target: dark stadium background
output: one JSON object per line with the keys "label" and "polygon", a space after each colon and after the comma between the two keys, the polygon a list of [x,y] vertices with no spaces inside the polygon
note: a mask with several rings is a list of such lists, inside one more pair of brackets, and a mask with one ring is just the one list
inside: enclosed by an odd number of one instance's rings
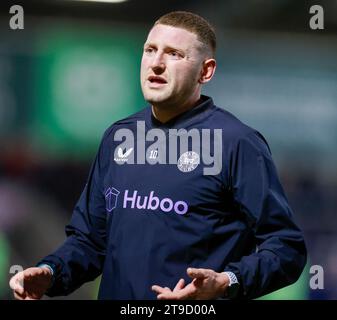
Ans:
{"label": "dark stadium background", "polygon": [[[142,46],[152,22],[161,15],[171,10],[186,10],[201,14],[214,24],[218,35],[218,66],[214,80],[205,87],[204,93],[213,96],[214,101],[263,133],[269,143],[287,195],[294,211],[296,220],[304,232],[309,254],[308,264],[299,281],[294,285],[268,296],[263,299],[337,299],[337,169],[337,1],[250,0],[188,1],[147,1],[131,0],[121,3],[49,0],[45,1],[1,1],[0,10],[0,299],[13,299],[8,284],[10,276],[9,269],[11,265],[31,266],[61,243],[64,237],[64,226],[69,219],[74,205],[81,191],[104,129],[113,122],[142,108],[145,104],[139,87],[139,71]],[[10,30],[9,25],[9,8],[15,4],[22,5],[25,13],[24,30]],[[309,8],[316,3],[324,8],[324,30],[311,30]],[[312,290],[309,285],[311,265],[321,265],[324,271],[324,289]],[[68,297],[72,299],[95,299],[99,282],[99,278]]]}

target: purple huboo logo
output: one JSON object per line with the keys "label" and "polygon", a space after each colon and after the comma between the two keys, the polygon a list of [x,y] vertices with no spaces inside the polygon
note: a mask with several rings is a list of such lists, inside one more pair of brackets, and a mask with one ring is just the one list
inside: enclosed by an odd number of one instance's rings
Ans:
{"label": "purple huboo logo", "polygon": [[106,204],[106,210],[109,212],[116,208],[118,196],[120,193],[118,190],[112,187],[111,187],[109,188],[108,188],[105,194]]}
{"label": "purple huboo logo", "polygon": [[173,211],[179,215],[183,215],[187,213],[188,209],[188,204],[184,201],[179,201],[175,202],[168,198],[160,199],[156,196],[154,196],[154,191],[151,191],[148,196],[142,196],[138,195],[138,191],[136,189],[130,196],[129,190],[125,190],[123,204],[123,208],[127,208],[128,206],[133,209],[138,209],[157,210],[159,207],[162,212],[169,212]]}

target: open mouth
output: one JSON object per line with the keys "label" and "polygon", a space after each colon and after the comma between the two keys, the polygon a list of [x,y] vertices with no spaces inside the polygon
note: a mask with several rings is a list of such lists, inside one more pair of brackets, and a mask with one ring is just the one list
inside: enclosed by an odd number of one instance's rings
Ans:
{"label": "open mouth", "polygon": [[151,76],[147,79],[151,82],[149,83],[160,84],[166,84],[167,82],[164,78],[157,76]]}

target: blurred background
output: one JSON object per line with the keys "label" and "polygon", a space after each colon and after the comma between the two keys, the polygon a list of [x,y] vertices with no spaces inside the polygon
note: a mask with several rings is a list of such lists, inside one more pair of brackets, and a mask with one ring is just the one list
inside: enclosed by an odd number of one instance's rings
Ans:
{"label": "blurred background", "polygon": [[[296,284],[267,296],[262,299],[337,299],[337,169],[337,1],[246,0],[190,1],[142,1],[130,0],[117,3],[73,0],[63,1],[59,0],[37,1],[1,1],[0,12],[0,299],[13,299],[8,284],[11,275],[9,269],[11,265],[31,266],[62,243],[65,237],[64,228],[83,187],[102,134],[110,124],[139,110],[145,106],[139,83],[139,72],[142,47],[152,23],[161,15],[174,10],[186,10],[200,14],[215,26],[218,38],[217,67],[215,78],[204,89],[204,93],[212,96],[216,104],[227,109],[249,125],[257,129],[267,138],[283,184],[298,223],[304,232],[309,252],[308,266]],[[59,299],[96,299],[100,278],[68,296]],[[24,30],[10,30],[10,8],[14,3],[24,8]],[[319,4],[324,8],[324,30],[312,30],[309,25],[311,6]],[[311,265],[321,265],[324,271],[324,289],[312,290],[309,285]]]}

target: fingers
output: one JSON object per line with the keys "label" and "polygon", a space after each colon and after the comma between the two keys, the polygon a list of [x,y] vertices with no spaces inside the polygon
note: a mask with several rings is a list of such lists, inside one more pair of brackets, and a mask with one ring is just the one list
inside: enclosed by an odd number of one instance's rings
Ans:
{"label": "fingers", "polygon": [[27,297],[23,300],[39,300],[39,298],[36,298],[28,295],[29,296],[25,296]]}
{"label": "fingers", "polygon": [[197,268],[188,268],[187,273],[193,280],[189,284],[185,286],[185,280],[182,278],[179,280],[173,290],[173,291],[166,287],[164,288],[156,285],[152,286],[152,290],[156,292],[158,300],[178,300],[201,299],[212,299],[215,295],[215,287],[218,281],[217,278],[217,273],[213,270],[209,269]]}
{"label": "fingers", "polygon": [[[164,286],[164,288],[157,285],[153,285],[151,289],[157,293],[159,294],[164,293],[168,293],[173,291],[169,288]],[[180,279],[177,283],[174,289],[172,290],[175,291],[177,291],[183,289],[185,285],[185,281],[184,279]]]}
{"label": "fingers", "polygon": [[178,300],[189,299],[195,292],[196,288],[194,285],[190,284],[186,286],[185,285],[185,281],[182,277],[177,283],[173,291],[169,288],[168,287],[164,287],[164,288],[157,285],[152,285],[152,290],[156,292],[158,295],[157,294],[157,299],[162,300]]}
{"label": "fingers", "polygon": [[23,271],[18,273],[12,277],[9,283],[11,289],[15,291],[19,294],[22,295],[24,292],[23,280],[24,278],[24,273]]}
{"label": "fingers", "polygon": [[179,299],[175,297],[177,296],[173,295],[173,296],[168,293],[169,294],[166,294],[162,293],[164,294],[159,294],[157,297],[158,300],[174,300]]}
{"label": "fingers", "polygon": [[183,288],[185,284],[185,280],[184,279],[180,279],[176,285],[173,291],[174,291],[174,292]]}
{"label": "fingers", "polygon": [[29,268],[23,271],[24,273],[24,277],[29,279],[33,278],[34,276],[43,274],[44,271],[43,268],[37,267],[31,267],[33,268]]}
{"label": "fingers", "polygon": [[162,300],[183,300],[190,299],[195,293],[195,287],[189,284],[185,287],[179,290],[175,291],[164,292],[158,295],[157,298],[157,299]]}
{"label": "fingers", "polygon": [[188,276],[190,276],[192,278],[204,278],[208,277],[208,271],[207,269],[197,268],[188,268],[187,271]]}
{"label": "fingers", "polygon": [[163,288],[157,285],[153,285],[151,288],[151,290],[157,292],[155,293],[159,293],[163,292]]}
{"label": "fingers", "polygon": [[21,295],[14,291],[14,298],[17,300],[37,300],[39,299],[28,295],[25,293]]}
{"label": "fingers", "polygon": [[166,292],[171,292],[171,289],[167,287],[164,287],[164,288],[157,285],[154,285],[150,288],[158,294],[160,294]]}
{"label": "fingers", "polygon": [[48,281],[51,279],[45,279],[40,277],[46,272],[41,268],[32,267],[34,268],[29,268],[16,274],[10,279],[9,284],[10,288],[13,290],[14,298],[20,300],[33,300],[41,298],[48,286]]}
{"label": "fingers", "polygon": [[16,285],[13,290],[20,295],[23,295],[25,291],[23,287],[19,285]]}
{"label": "fingers", "polygon": [[27,297],[26,296],[25,294],[22,294],[22,295],[15,291],[12,293],[14,294],[14,298],[17,300],[23,300]]}

